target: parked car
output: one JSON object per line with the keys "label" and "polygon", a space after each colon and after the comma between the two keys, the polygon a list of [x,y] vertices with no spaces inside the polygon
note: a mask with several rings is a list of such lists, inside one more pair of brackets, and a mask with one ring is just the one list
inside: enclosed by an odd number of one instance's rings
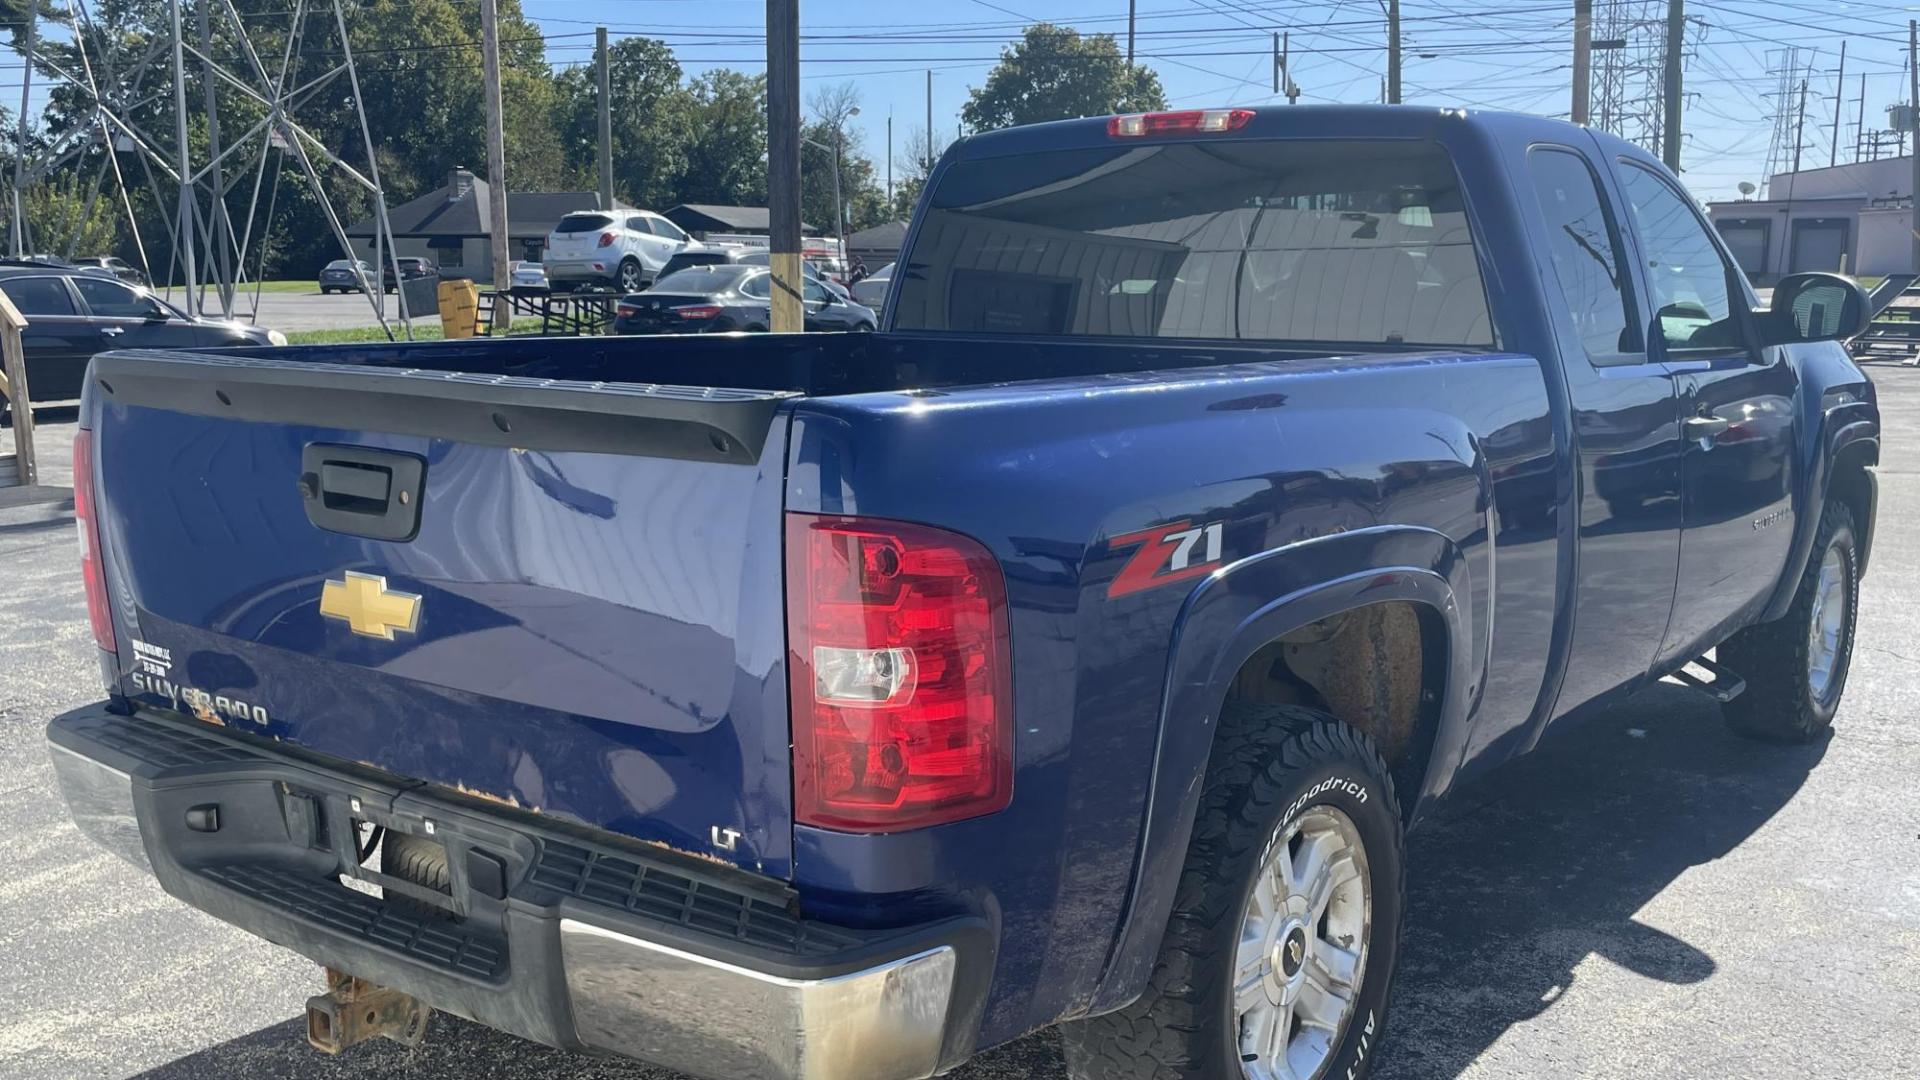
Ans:
{"label": "parked car", "polygon": [[[771,270],[737,263],[690,267],[660,279],[649,291],[627,295],[618,302],[612,331],[618,334],[691,333],[768,330],[770,323]],[[872,331],[878,322],[873,312],[832,293],[823,283],[807,278],[803,288],[804,329],[811,331]]]}
{"label": "parked car", "polygon": [[510,278],[510,289],[516,292],[547,292],[550,286],[544,265],[541,262],[522,260],[512,263]]}
{"label": "parked car", "polygon": [[115,256],[89,256],[72,259],[72,265],[82,268],[97,268],[106,270],[118,279],[137,286],[144,286],[148,284],[147,276],[138,268]]}
{"label": "parked car", "polygon": [[878,311],[883,304],[895,265],[891,262],[851,285],[850,293],[855,301]]}
{"label": "parked car", "polygon": [[[664,278],[691,267],[738,263],[744,261],[752,249],[732,245],[722,246],[707,244],[702,249],[682,251],[671,256],[661,269],[659,277]],[[766,264],[763,258],[760,265]]]}
{"label": "parked car", "polygon": [[[1763,308],[1691,197],[1654,156],[1598,129],[1474,109],[1332,106],[1170,112],[1064,121],[961,138],[932,169],[881,333],[558,339],[308,348],[294,365],[252,348],[215,356],[118,352],[96,358],[73,457],[83,576],[104,697],[50,723],[54,770],[79,827],[188,904],[358,979],[312,1001],[307,1029],[327,1048],[423,1022],[430,1005],[543,1042],[641,1058],[700,1076],[899,1080],[943,1074],[971,1055],[1057,1022],[1073,1079],[1358,1078],[1394,1047],[1385,1007],[1403,942],[1407,832],[1496,766],[1669,674],[1690,672],[1742,737],[1802,745],[1826,738],[1844,691],[1874,530],[1880,426],[1874,386],[1840,344],[1868,321],[1860,287],[1832,274],[1787,275]],[[1740,801],[1817,761],[1819,749],[1668,766],[1699,800]],[[1608,499],[1589,478],[1606,461],[1646,496]],[[1525,923],[1527,894],[1500,894],[1490,917]],[[366,991],[389,1020],[340,1022]],[[732,287],[749,269],[682,270]],[[1696,744],[1655,738],[1639,758]],[[1541,903],[1582,895],[1556,878]]]}
{"label": "parked car", "polygon": [[624,210],[615,212],[585,211],[566,214],[548,237],[545,260],[548,276],[555,287],[615,288],[623,292],[638,292],[656,279],[674,253],[705,247],[667,219],[649,211]]}
{"label": "parked car", "polygon": [[319,290],[323,295],[335,292],[365,292],[365,283],[370,283],[381,276],[366,260],[336,259],[326,265],[318,275]]}
{"label": "parked car", "polygon": [[12,261],[0,266],[0,290],[29,321],[22,333],[30,396],[36,405],[79,398],[86,366],[95,353],[111,348],[201,348],[234,345],[284,345],[287,339],[277,331],[236,322],[191,318],[147,290],[81,268],[26,265]]}
{"label": "parked car", "polygon": [[428,259],[423,257],[401,257],[382,264],[380,275],[384,292],[392,293],[396,291],[395,270],[395,263],[397,263],[401,280],[413,280],[439,275],[438,267]]}
{"label": "parked car", "polygon": [[[824,286],[833,295],[843,300],[851,299],[850,292],[845,286],[823,273],[819,264],[811,259],[802,258],[802,272],[805,277]],[[743,265],[771,266],[771,255],[764,247],[742,251],[736,256],[735,261]]]}

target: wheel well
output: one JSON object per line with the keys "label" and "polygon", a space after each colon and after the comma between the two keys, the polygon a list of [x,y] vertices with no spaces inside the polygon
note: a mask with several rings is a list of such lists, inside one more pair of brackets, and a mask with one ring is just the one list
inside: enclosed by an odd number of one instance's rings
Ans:
{"label": "wheel well", "polygon": [[1877,462],[1877,444],[1861,440],[1843,447],[1833,464],[1829,488],[1829,498],[1846,504],[1852,513],[1860,555],[1860,572],[1864,574],[1871,550],[1873,507],[1873,487],[1867,470]]}
{"label": "wheel well", "polygon": [[1402,600],[1368,605],[1305,625],[1263,646],[1245,662],[1231,684],[1228,700],[1305,705],[1325,712],[1368,735],[1378,747],[1392,775],[1406,813],[1413,812],[1431,755],[1445,678],[1447,645],[1439,615],[1424,605]]}

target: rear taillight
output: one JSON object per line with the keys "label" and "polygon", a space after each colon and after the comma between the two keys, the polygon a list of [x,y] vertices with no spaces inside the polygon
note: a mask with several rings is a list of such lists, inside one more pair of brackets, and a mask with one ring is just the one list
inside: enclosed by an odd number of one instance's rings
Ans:
{"label": "rear taillight", "polygon": [[1255,111],[1248,109],[1215,109],[1211,110],[1184,110],[1120,115],[1109,118],[1107,130],[1111,137],[1139,137],[1183,133],[1216,133],[1240,130],[1253,116]]}
{"label": "rear taillight", "polygon": [[670,309],[683,320],[700,320],[716,318],[720,315],[722,308],[716,305],[686,305],[674,307]]}
{"label": "rear taillight", "polygon": [[96,505],[91,431],[81,430],[76,434],[72,454],[75,512],[88,614],[94,639],[100,649],[110,652],[117,651],[108,601],[95,511]]}
{"label": "rear taillight", "polygon": [[786,540],[795,820],[803,824],[859,832],[885,832],[921,827],[992,813],[1009,804],[1012,783],[1012,717],[1005,589],[998,564],[985,548],[969,538],[925,526],[873,519],[789,514]]}
{"label": "rear taillight", "polygon": [[597,246],[603,248],[611,246],[615,239],[615,234],[611,231],[607,232],[603,232],[598,238]]}
{"label": "rear taillight", "polygon": [[639,306],[623,303],[616,304],[616,317],[623,318],[631,318],[638,315],[640,310]]}

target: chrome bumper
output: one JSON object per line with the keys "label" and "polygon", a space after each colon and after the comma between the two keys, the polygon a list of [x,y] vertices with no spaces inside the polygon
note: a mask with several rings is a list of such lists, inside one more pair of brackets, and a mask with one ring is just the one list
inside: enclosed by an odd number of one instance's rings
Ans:
{"label": "chrome bumper", "polygon": [[562,955],[576,1028],[582,1041],[592,1047],[686,1071],[715,1076],[793,1078],[797,1080],[901,1080],[931,1076],[938,1068],[955,968],[954,949],[941,946],[871,968],[829,978],[791,979],[747,969],[568,919],[561,922]]}
{"label": "chrome bumper", "polygon": [[[162,813],[155,785],[164,788],[170,808],[216,798],[231,810],[239,833],[269,812],[285,782],[322,793],[313,765],[278,766],[268,748],[253,748],[239,772],[230,762],[205,772],[145,753],[130,739],[95,741],[90,734],[135,729],[141,720],[108,715],[96,708],[61,716],[48,730],[55,775],[77,827],[90,839],[157,878],[168,892],[236,926],[434,1005],[553,1045],[590,1048],[708,1077],[784,1080],[920,1080],[965,1057],[992,953],[983,929],[967,921],[932,925],[823,956],[772,957],[683,934],[662,936],[621,908],[519,893],[503,912],[513,959],[488,986],[449,980],[366,938],[332,934],[325,925],[296,925],[298,913],[261,906],[206,881],[184,853],[192,844],[215,844],[223,833],[182,835],[172,813]],[[503,822],[470,820],[444,807],[434,814],[442,837],[476,835]],[[192,731],[198,743],[242,746],[213,731]],[[241,785],[259,785],[260,798],[243,795]],[[334,888],[334,883],[316,875],[312,888]]]}

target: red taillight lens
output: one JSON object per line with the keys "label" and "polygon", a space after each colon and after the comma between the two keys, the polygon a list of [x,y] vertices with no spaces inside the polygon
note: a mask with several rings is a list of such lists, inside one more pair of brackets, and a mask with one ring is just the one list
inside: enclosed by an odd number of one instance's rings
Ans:
{"label": "red taillight lens", "polygon": [[788,514],[786,556],[796,822],[834,829],[880,833],[932,825],[999,811],[1010,802],[1012,782],[1012,717],[1005,588],[998,564],[985,548],[969,538],[925,526],[872,519]]}
{"label": "red taillight lens", "polygon": [[102,558],[95,516],[96,505],[91,431],[82,430],[76,434],[72,454],[75,512],[88,614],[94,639],[99,648],[111,652],[117,650],[105,584]]}
{"label": "red taillight lens", "polygon": [[1242,129],[1254,115],[1254,109],[1214,109],[1210,110],[1186,110],[1120,115],[1109,118],[1107,129],[1111,137],[1138,137],[1182,133],[1217,133]]}
{"label": "red taillight lens", "polygon": [[636,316],[641,309],[636,305],[621,303],[616,305],[616,317],[629,318]]}
{"label": "red taillight lens", "polygon": [[597,246],[603,248],[611,246],[615,239],[615,233],[610,232],[603,232],[598,238]]}
{"label": "red taillight lens", "polygon": [[671,308],[683,320],[692,320],[711,319],[719,316],[722,309],[716,305],[685,305]]}

